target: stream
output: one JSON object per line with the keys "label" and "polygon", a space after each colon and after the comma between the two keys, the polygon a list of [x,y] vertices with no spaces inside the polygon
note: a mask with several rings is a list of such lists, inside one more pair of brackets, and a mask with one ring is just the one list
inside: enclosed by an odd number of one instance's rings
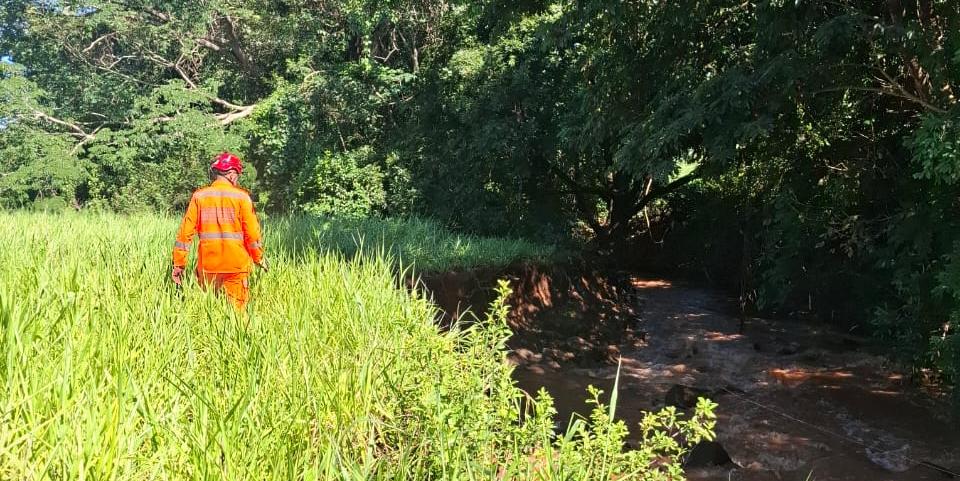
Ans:
{"label": "stream", "polygon": [[[636,329],[644,333],[634,344],[620,347],[621,373],[617,415],[633,429],[644,411],[659,409],[668,404],[689,408],[699,394],[718,402],[717,442],[703,445],[689,458],[686,472],[689,480],[826,480],[915,481],[952,479],[960,470],[960,423],[951,420],[946,403],[924,392],[880,353],[871,353],[860,340],[809,322],[749,318],[741,335],[738,318],[729,314],[729,301],[708,290],[675,284],[661,279],[633,279],[640,306]],[[531,394],[543,386],[552,394],[564,425],[572,413],[587,413],[589,408],[583,401],[590,383],[608,392],[613,386],[617,365],[566,362],[576,355],[560,347],[537,353],[518,348],[512,353],[517,383]],[[567,343],[571,352],[580,339],[572,339]]]}

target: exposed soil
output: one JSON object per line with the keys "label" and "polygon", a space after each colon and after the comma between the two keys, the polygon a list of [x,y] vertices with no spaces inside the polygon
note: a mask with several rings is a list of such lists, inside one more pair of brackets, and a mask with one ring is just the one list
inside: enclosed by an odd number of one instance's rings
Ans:
{"label": "exposed soil", "polygon": [[[667,403],[687,408],[702,394],[718,402],[718,443],[700,448],[686,471],[691,480],[944,480],[952,476],[935,468],[960,473],[960,432],[943,403],[925,394],[882,356],[871,352],[863,340],[808,323],[749,318],[741,335],[737,318],[730,313],[728,300],[709,291],[654,279],[633,279],[638,308],[629,321],[623,321],[626,335],[610,343],[610,332],[569,337],[570,331],[550,331],[546,315],[568,318],[563,312],[541,312],[532,333],[549,332],[548,342],[529,342],[537,336],[521,333],[511,358],[518,366],[515,379],[530,393],[544,386],[554,396],[563,420],[572,413],[589,411],[583,400],[589,383],[609,391],[618,368],[609,361],[622,356],[618,415],[634,426],[644,410],[659,409]],[[617,300],[630,299],[622,291]]]}
{"label": "exposed soil", "polygon": [[629,276],[593,271],[580,266],[545,266],[520,262],[503,269],[479,269],[434,273],[421,277],[420,282],[443,313],[442,323],[447,324],[467,313],[480,316],[495,299],[497,280],[502,279],[509,281],[512,293],[508,299],[510,326],[515,333],[510,345],[559,355],[559,348],[573,343],[570,349],[576,354],[564,354],[563,361],[594,362],[614,359],[619,353],[617,345],[634,336],[632,325],[636,317],[636,291]]}

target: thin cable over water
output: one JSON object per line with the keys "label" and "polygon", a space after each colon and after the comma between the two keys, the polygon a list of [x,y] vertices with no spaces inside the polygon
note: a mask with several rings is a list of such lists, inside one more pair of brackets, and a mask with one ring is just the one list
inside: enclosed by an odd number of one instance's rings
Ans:
{"label": "thin cable over water", "polygon": [[[829,435],[859,446],[867,450],[877,451],[879,455],[894,451],[894,449],[880,450],[875,446],[869,445],[858,439],[825,428],[783,412],[772,407],[765,405],[746,396],[733,391],[725,387],[719,388],[726,393],[774,414],[784,418],[809,427]],[[935,470],[954,478],[960,477],[960,473],[955,472],[947,468],[925,461],[916,459],[902,454],[903,459],[913,463],[919,465]]]}

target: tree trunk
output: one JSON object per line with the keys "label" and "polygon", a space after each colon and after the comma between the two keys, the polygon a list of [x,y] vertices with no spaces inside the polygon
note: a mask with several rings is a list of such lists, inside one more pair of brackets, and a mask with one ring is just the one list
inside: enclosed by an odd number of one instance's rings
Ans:
{"label": "tree trunk", "polygon": [[596,244],[601,253],[611,255],[617,258],[625,258],[629,253],[628,245],[630,237],[633,232],[633,221],[648,204],[680,188],[699,177],[698,173],[694,172],[660,187],[645,192],[645,181],[644,177],[638,180],[626,173],[619,173],[615,175],[613,182],[614,186],[611,198],[607,221],[597,233]]}
{"label": "tree trunk", "polygon": [[609,206],[608,217],[602,234],[599,238],[600,242],[599,246],[602,250],[616,258],[623,258],[628,252],[627,246],[633,230],[633,220],[643,207],[638,207],[641,198],[635,185],[623,174],[617,174],[614,180],[614,191]]}

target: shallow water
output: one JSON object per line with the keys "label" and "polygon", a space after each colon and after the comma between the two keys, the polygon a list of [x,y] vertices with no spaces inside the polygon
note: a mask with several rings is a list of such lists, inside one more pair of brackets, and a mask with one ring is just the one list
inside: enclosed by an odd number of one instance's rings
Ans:
{"label": "shallow water", "polygon": [[[734,462],[721,466],[688,467],[687,474],[691,480],[843,480],[918,481],[951,479],[936,466],[960,473],[960,426],[950,419],[946,403],[923,392],[885,359],[856,346],[860,341],[809,323],[755,319],[748,320],[744,334],[738,334],[739,320],[727,313],[729,302],[711,292],[655,279],[634,280],[641,304],[636,329],[646,332],[644,341],[631,346],[621,346],[622,358],[620,387],[617,414],[633,426],[639,421],[642,411],[663,408],[669,390],[682,386],[705,392],[718,404],[718,442]],[[562,346],[548,356],[526,352],[511,357],[519,365],[514,376],[522,387],[532,393],[544,386],[554,397],[563,423],[574,412],[585,414],[590,408],[583,401],[589,383],[608,391],[612,388],[617,366],[556,361],[558,357],[575,358],[577,353],[564,353]]]}

